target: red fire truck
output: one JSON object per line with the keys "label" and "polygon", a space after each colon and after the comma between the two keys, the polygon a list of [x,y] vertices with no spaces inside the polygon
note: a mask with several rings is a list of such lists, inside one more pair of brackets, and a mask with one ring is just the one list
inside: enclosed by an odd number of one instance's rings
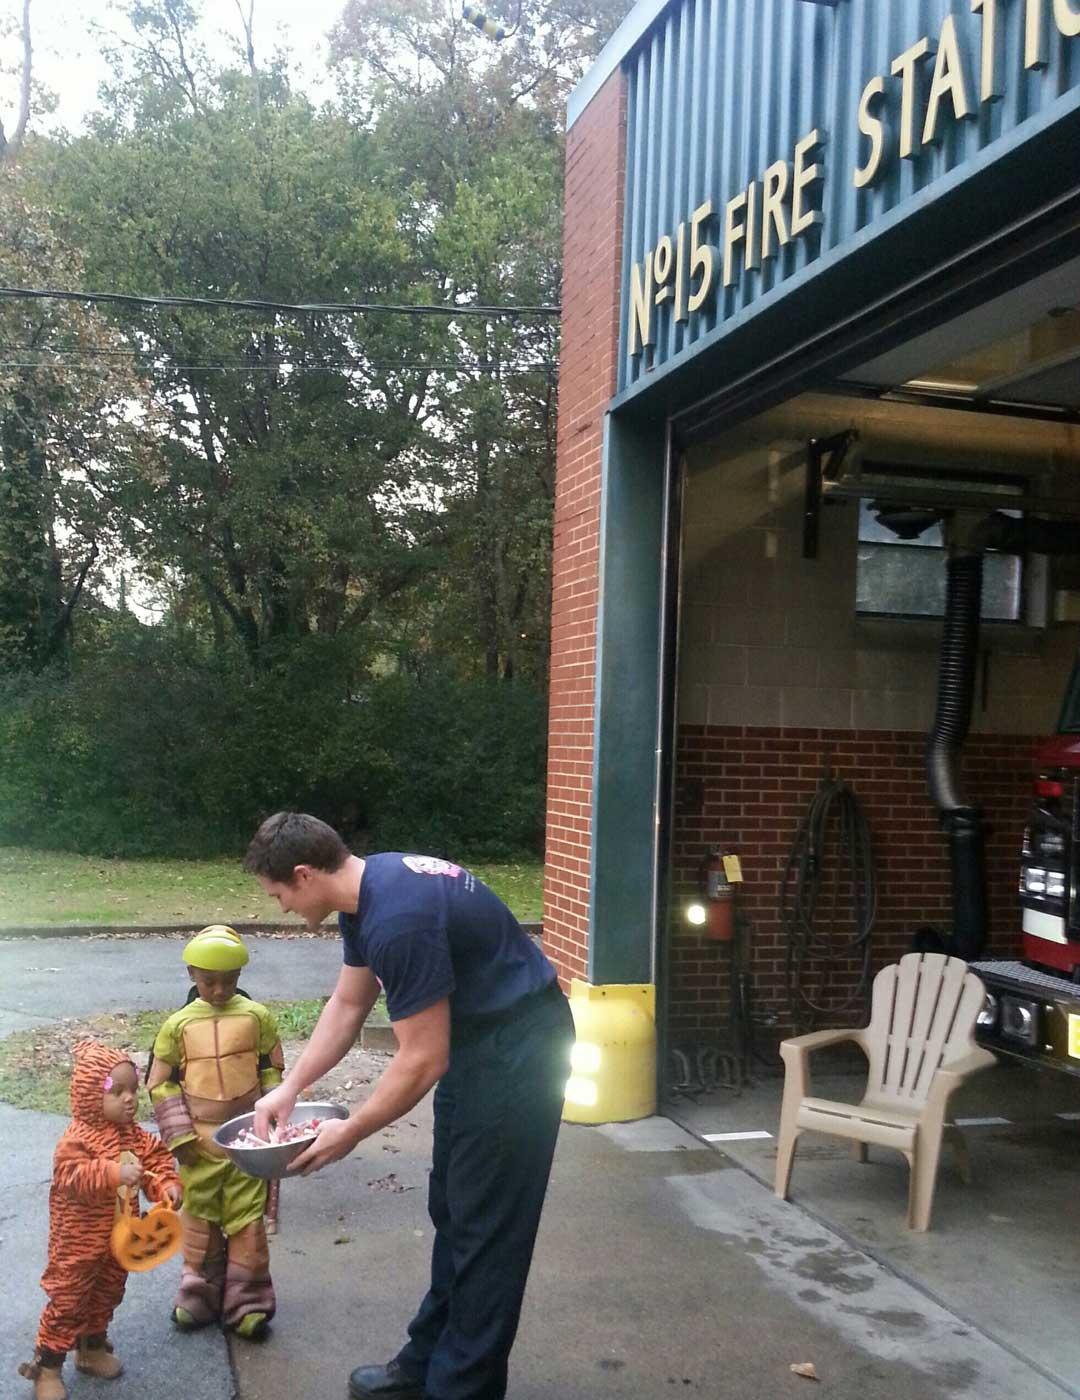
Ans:
{"label": "red fire truck", "polygon": [[973,961],[971,965],[987,985],[987,1000],[979,1022],[978,1039],[992,1050],[1080,1075],[1080,661],[1070,681],[1056,734],[1039,748],[1031,811],[1025,834],[1020,870],[1019,891],[1023,944],[1021,961]]}

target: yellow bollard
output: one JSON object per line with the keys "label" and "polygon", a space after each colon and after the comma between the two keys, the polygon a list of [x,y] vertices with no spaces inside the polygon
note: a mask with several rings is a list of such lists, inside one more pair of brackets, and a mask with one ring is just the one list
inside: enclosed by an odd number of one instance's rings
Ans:
{"label": "yellow bollard", "polygon": [[656,1071],[655,985],[651,984],[615,984],[595,986],[574,978],[569,999],[577,1032],[563,1112],[563,1121],[586,1124],[628,1121],[650,1116],[656,1113]]}

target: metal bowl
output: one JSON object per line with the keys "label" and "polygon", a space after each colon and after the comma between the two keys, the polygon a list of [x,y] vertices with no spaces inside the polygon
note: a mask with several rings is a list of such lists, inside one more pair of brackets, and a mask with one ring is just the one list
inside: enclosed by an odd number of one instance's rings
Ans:
{"label": "metal bowl", "polygon": [[[213,1135],[213,1140],[240,1170],[254,1177],[270,1180],[286,1176],[288,1165],[315,1141],[314,1136],[299,1139],[287,1143],[262,1147],[241,1147],[232,1145],[242,1131],[253,1127],[255,1113],[248,1113],[236,1117],[221,1125]],[[289,1117],[288,1123],[301,1123],[311,1118],[328,1119],[343,1119],[348,1117],[349,1110],[341,1105],[323,1102],[299,1101]]]}

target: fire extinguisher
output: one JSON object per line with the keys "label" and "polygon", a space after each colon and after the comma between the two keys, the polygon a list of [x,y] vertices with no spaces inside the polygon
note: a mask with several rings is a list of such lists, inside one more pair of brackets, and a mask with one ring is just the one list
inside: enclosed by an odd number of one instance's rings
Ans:
{"label": "fire extinguisher", "polygon": [[735,886],[742,879],[737,856],[723,853],[720,848],[714,847],[708,852],[701,866],[700,879],[706,914],[704,933],[708,939],[726,942],[733,939],[735,931]]}

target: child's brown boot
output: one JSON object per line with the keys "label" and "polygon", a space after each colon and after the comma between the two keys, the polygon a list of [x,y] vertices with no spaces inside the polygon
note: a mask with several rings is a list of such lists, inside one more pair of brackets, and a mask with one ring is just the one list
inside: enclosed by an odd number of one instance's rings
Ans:
{"label": "child's brown boot", "polygon": [[66,1400],[67,1393],[62,1378],[62,1367],[65,1353],[50,1351],[44,1348],[40,1348],[36,1351],[33,1363],[22,1363],[18,1369],[21,1375],[34,1381],[34,1400]]}
{"label": "child's brown boot", "polygon": [[105,1334],[96,1335],[80,1337],[77,1342],[76,1367],[78,1371],[103,1379],[115,1379],[123,1372],[123,1365],[113,1354],[113,1349]]}

